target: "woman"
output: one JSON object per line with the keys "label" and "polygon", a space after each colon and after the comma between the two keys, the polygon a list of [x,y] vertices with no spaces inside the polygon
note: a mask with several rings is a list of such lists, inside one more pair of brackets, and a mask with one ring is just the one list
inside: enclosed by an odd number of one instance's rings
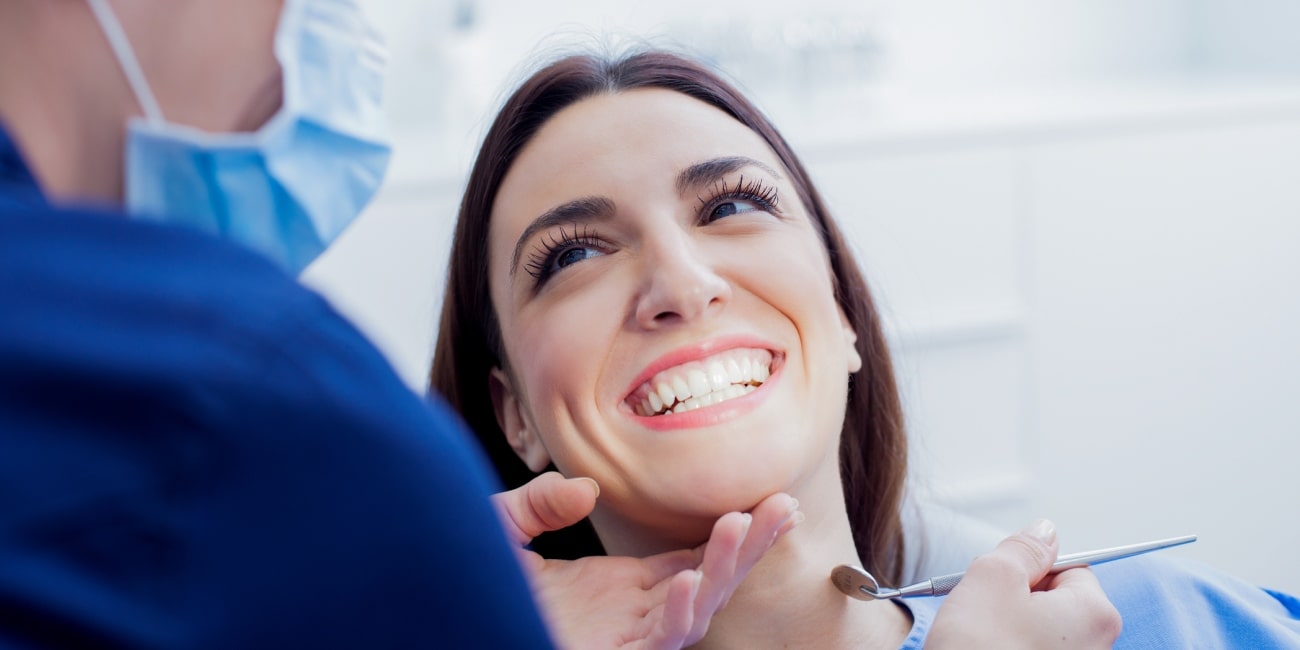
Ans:
{"label": "woman", "polygon": [[[542,553],[558,557],[599,553],[640,557],[699,544],[725,513],[749,510],[774,493],[790,493],[807,518],[768,553],[714,621],[702,643],[718,647],[758,647],[815,642],[823,647],[896,647],[905,640],[920,645],[935,604],[846,601],[826,580],[831,566],[859,563],[887,583],[899,583],[904,542],[898,511],[906,472],[906,442],[888,352],[867,287],[847,246],[798,159],[777,132],[751,104],[708,70],[671,54],[644,53],[613,61],[583,55],[561,60],[536,73],[513,94],[492,126],[473,169],[457,226],[432,382],[471,423],[507,482],[516,485],[548,468],[595,479],[602,489],[590,531],[537,544]],[[1145,626],[1163,635],[1170,626]]]}

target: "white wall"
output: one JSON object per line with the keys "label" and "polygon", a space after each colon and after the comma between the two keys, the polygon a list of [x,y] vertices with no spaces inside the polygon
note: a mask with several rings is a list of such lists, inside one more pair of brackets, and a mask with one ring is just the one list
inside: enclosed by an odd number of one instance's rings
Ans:
{"label": "white wall", "polygon": [[[824,29],[824,16],[847,16],[884,50],[862,50],[870,65],[843,67],[847,50],[790,45],[784,54],[743,58],[736,73],[777,116],[855,241],[890,324],[910,420],[919,484],[928,494],[1008,528],[1042,515],[1059,521],[1065,551],[1193,532],[1202,540],[1178,554],[1210,562],[1252,581],[1300,593],[1300,563],[1285,560],[1300,543],[1300,520],[1285,480],[1300,449],[1300,344],[1300,188],[1300,84],[1257,79],[1300,71],[1281,61],[1300,61],[1293,29],[1296,3],[1283,0],[1118,0],[874,1],[863,4],[823,0],[798,18],[807,29]],[[547,4],[476,1],[476,30],[454,30],[456,3],[392,0],[378,7],[394,43],[393,107],[397,150],[391,181],[365,216],[305,275],[371,336],[413,388],[423,387],[458,192],[486,116],[540,33],[580,17],[599,27],[672,28],[690,38],[768,31],[714,14],[687,30],[675,16],[683,0],[629,6],[583,0]],[[809,64],[841,66],[817,84],[848,79],[847,87],[812,87],[794,77]],[[772,3],[770,14],[780,19],[791,3]],[[735,60],[739,47],[714,53]]]}
{"label": "white wall", "polygon": [[1199,531],[1197,557],[1216,560],[1252,581],[1300,591],[1300,563],[1283,560],[1300,545],[1295,486],[1290,484],[1300,446],[1300,182],[1300,110],[1290,121],[1263,121],[1081,141],[1030,151],[1029,202],[1036,219],[1031,248],[1033,253],[1031,349],[1035,387],[1038,479],[1034,505],[1052,512],[1086,547],[1106,542],[1106,528],[1132,531],[1135,538]]}
{"label": "white wall", "polygon": [[1200,70],[1211,73],[1254,76],[1264,74],[1300,74],[1300,5],[1296,0],[1191,0],[1189,10],[1191,42],[1191,63]]}
{"label": "white wall", "polygon": [[1056,519],[1068,550],[1193,533],[1202,535],[1199,544],[1178,553],[1219,566],[1251,581],[1295,591],[1300,585],[1296,563],[1276,563],[1300,542],[1293,489],[1276,487],[1295,460],[1300,429],[1300,347],[1295,344],[1300,325],[1300,183],[1300,85],[1263,106],[1226,108],[1199,95],[1173,97],[1161,117],[1131,108],[1129,114],[1099,106],[1095,114],[995,130],[981,125],[963,133],[898,137],[884,130],[859,136],[857,143],[802,146],[828,202],[860,249],[893,333],[921,487],[933,497],[1010,529],[1037,515]]}

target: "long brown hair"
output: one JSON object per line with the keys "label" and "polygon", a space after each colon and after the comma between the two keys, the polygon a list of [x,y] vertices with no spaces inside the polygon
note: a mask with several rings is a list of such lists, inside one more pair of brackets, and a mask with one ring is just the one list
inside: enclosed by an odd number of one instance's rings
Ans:
{"label": "long brown hair", "polygon": [[[519,486],[534,476],[511,450],[497,424],[488,389],[490,368],[503,365],[503,347],[487,281],[489,219],[500,184],[519,153],[546,121],[566,107],[593,95],[649,87],[673,90],[720,109],[762,137],[789,171],[800,200],[820,230],[830,259],[837,298],[855,332],[863,366],[851,379],[839,450],[843,487],[858,554],[871,573],[897,584],[901,577],[903,557],[900,507],[906,470],[907,443],[889,352],[866,282],[846,242],[800,162],[781,135],[753,104],[711,70],[677,55],[655,50],[614,58],[578,54],[551,63],[527,79],[507,100],[488,132],[474,164],[460,209],[453,242],[443,308],[430,382],[465,418],[508,487]],[[574,557],[602,552],[593,531],[588,527],[540,537],[533,547],[548,557]]]}

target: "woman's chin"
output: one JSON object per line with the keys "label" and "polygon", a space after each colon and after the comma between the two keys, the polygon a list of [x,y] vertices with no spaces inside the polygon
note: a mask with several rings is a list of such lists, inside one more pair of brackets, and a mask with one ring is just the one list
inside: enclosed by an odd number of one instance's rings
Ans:
{"label": "woman's chin", "polygon": [[753,475],[745,476],[716,473],[681,482],[663,484],[683,487],[655,499],[664,512],[672,513],[670,518],[708,521],[709,527],[720,517],[731,512],[749,512],[768,496],[788,489],[785,482],[776,480],[774,475],[763,476]]}

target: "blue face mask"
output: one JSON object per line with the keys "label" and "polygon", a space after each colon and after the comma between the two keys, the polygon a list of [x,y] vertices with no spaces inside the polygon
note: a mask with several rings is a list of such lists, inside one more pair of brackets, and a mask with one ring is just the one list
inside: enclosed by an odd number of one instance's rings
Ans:
{"label": "blue face mask", "polygon": [[133,216],[189,226],[245,244],[277,260],[292,273],[298,273],[336,239],[357,216],[378,189],[389,158],[381,102],[383,67],[387,59],[377,33],[364,21],[356,0],[285,0],[274,45],[284,82],[282,109],[254,133],[213,134],[165,121],[123,32],[105,0],[89,1],[146,116],[130,121],[126,147],[126,208]]}

